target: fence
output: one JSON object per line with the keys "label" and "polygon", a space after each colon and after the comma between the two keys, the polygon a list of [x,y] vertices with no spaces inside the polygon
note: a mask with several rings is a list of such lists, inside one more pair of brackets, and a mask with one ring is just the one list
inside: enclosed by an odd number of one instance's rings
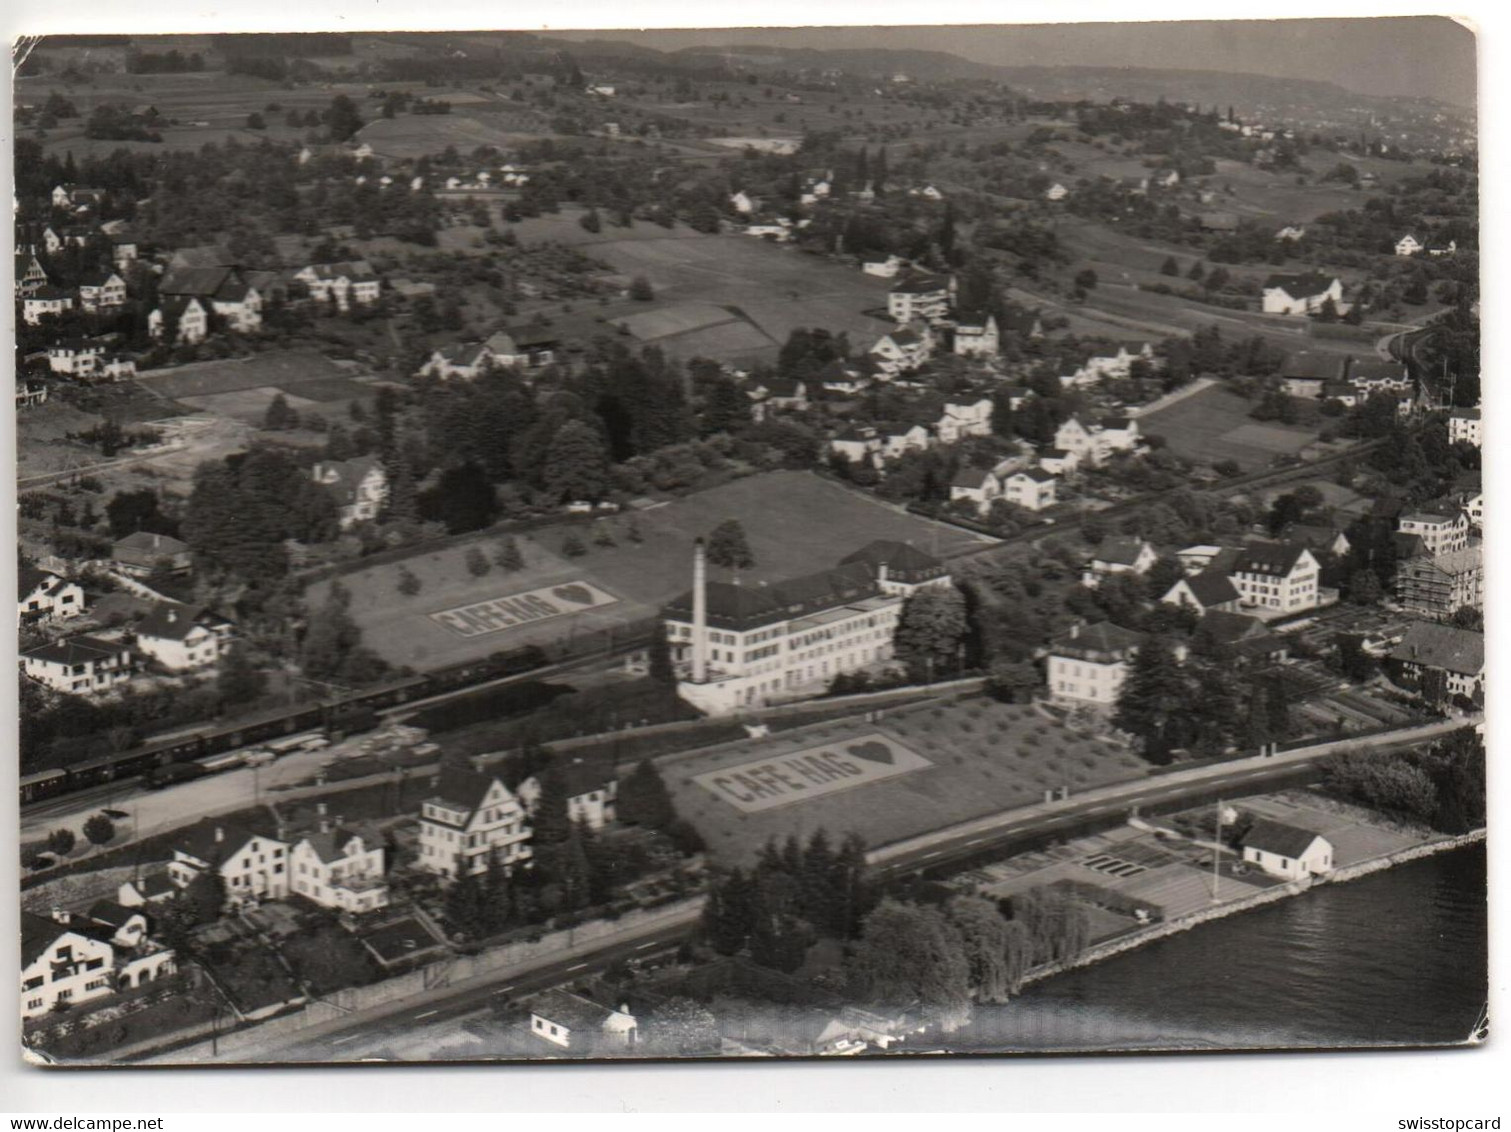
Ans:
{"label": "fence", "polygon": [[[614,921],[599,920],[545,934],[536,939],[515,941],[471,955],[454,956],[367,986],[347,988],[311,1002],[294,1012],[218,1035],[216,1056],[252,1052],[271,1040],[429,992],[441,991],[501,970],[565,958],[593,950],[593,946],[616,937],[646,934],[650,929],[693,920],[702,906],[701,896],[653,909],[632,911]],[[211,1057],[210,1044],[202,1042],[150,1060],[198,1063]],[[166,1036],[160,1046],[181,1040],[178,1034]],[[144,1049],[126,1054],[135,1057],[147,1053]]]}

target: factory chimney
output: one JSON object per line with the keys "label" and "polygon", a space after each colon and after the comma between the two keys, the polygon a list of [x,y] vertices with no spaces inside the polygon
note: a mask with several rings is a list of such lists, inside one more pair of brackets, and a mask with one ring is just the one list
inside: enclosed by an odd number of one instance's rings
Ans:
{"label": "factory chimney", "polygon": [[706,588],[706,554],[703,538],[698,538],[695,543],[694,562],[693,595],[692,683],[704,684],[707,679],[707,611]]}

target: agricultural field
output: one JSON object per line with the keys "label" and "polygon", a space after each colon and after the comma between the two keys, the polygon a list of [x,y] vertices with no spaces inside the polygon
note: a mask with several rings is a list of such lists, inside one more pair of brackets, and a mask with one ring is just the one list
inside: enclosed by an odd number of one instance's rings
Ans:
{"label": "agricultural field", "polygon": [[357,371],[311,351],[294,350],[264,353],[245,358],[198,363],[143,373],[137,383],[150,391],[196,409],[249,423],[259,423],[271,402],[280,393],[301,414],[307,411],[329,412],[355,401],[369,401],[374,394],[371,386],[355,379]]}
{"label": "agricultural field", "polygon": [[[392,119],[379,118],[369,122],[358,132],[356,140],[370,144],[377,155],[394,160],[411,160],[422,156],[439,154],[449,146],[464,154],[484,145],[506,150],[509,145],[550,135],[549,127],[539,114],[517,104],[486,95],[446,90],[432,91],[417,87],[418,94],[451,102],[454,110],[444,115],[401,115]],[[384,89],[400,89],[393,84],[385,84]]]}
{"label": "agricultural field", "polygon": [[1268,467],[1276,455],[1294,455],[1315,441],[1319,430],[1298,425],[1292,426],[1257,421],[1248,416],[1252,405],[1242,397],[1220,385],[1214,385],[1151,414],[1140,422],[1143,433],[1163,436],[1172,451],[1181,457],[1204,464],[1234,459],[1246,472]]}
{"label": "agricultural field", "polygon": [[[421,549],[404,561],[371,566],[342,576],[339,582],[352,594],[351,613],[363,630],[364,642],[390,662],[422,669],[436,668],[527,644],[540,644],[585,633],[613,631],[656,614],[663,604],[690,586],[693,542],[727,518],[738,516],[745,527],[757,566],[740,574],[743,585],[819,571],[876,538],[909,540],[945,558],[988,541],[963,531],[904,514],[807,472],[777,472],[750,477],[637,512],[632,517],[644,540],[637,544],[629,539],[630,514],[601,518],[588,525],[552,528],[517,537],[526,567],[512,574],[495,567],[481,577],[471,576],[466,565],[467,550],[477,545],[492,557],[500,541],[497,533],[431,550]],[[536,617],[515,617],[509,605],[479,609],[474,606],[524,594],[532,595]],[[422,583],[419,593],[407,597],[396,590],[400,567],[409,569]],[[581,558],[561,554],[563,538],[574,528],[588,550]],[[330,583],[321,580],[308,588],[307,599],[316,606],[324,601]],[[616,545],[599,547],[593,540],[607,530]]]}
{"label": "agricultural field", "polygon": [[858,718],[816,725],[769,739],[739,742],[662,760],[661,769],[679,813],[699,830],[716,862],[745,865],[767,841],[794,835],[804,839],[820,828],[835,838],[854,831],[872,848],[984,815],[1040,802],[1046,789],[1065,785],[1077,791],[1142,776],[1148,765],[1118,743],[1072,730],[1030,705],[1013,705],[980,696],[949,705],[935,703],[885,712],[877,723]]}

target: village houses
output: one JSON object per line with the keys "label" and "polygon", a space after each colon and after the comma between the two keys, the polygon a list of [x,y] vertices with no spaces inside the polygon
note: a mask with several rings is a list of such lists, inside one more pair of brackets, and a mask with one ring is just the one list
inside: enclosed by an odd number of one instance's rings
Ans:
{"label": "village houses", "polygon": [[192,552],[188,544],[170,536],[148,531],[138,531],[124,537],[113,544],[111,556],[114,570],[132,577],[146,577],[157,571],[180,573],[188,571],[192,564]]}
{"label": "village houses", "polygon": [[1137,419],[1129,417],[1107,417],[1095,423],[1085,424],[1074,413],[1056,431],[1053,451],[1065,451],[1073,454],[1078,462],[1097,468],[1115,453],[1136,451],[1140,439]]}
{"label": "village houses", "polygon": [[1482,547],[1477,544],[1438,555],[1420,555],[1400,563],[1397,568],[1395,582],[1398,602],[1407,611],[1429,617],[1445,619],[1464,608],[1479,609],[1483,607],[1484,576]]}
{"label": "village houses", "polygon": [[1484,635],[1479,632],[1431,622],[1414,622],[1408,628],[1401,641],[1389,654],[1386,672],[1394,683],[1440,705],[1441,701],[1454,696],[1477,702],[1483,695],[1484,653]]}
{"label": "village houses", "polygon": [[1256,865],[1266,874],[1290,881],[1299,880],[1331,872],[1334,866],[1333,847],[1328,840],[1315,832],[1267,819],[1256,819],[1243,837],[1242,848],[1244,862]]}
{"label": "village houses", "polygon": [[1320,599],[1319,586],[1320,567],[1316,559],[1306,547],[1292,543],[1253,542],[1240,549],[1228,576],[1239,593],[1242,606],[1278,616],[1297,613],[1317,607]]}
{"label": "village houses", "polygon": [[1398,519],[1397,529],[1400,534],[1419,537],[1429,553],[1435,556],[1464,549],[1469,542],[1469,519],[1461,507],[1442,503],[1403,512]]}
{"label": "village houses", "polygon": [[1143,635],[1104,621],[1088,626],[1077,623],[1051,641],[1048,658],[1048,686],[1051,697],[1061,701],[1073,701],[1106,707],[1115,706],[1127,675],[1128,664],[1144,640]]}
{"label": "village houses", "polygon": [[341,530],[346,530],[360,522],[376,520],[388,498],[389,486],[386,472],[380,460],[374,456],[363,456],[343,461],[317,461],[311,469],[311,478],[330,492],[336,502]]}
{"label": "village houses", "polygon": [[1395,255],[1399,257],[1409,257],[1417,254],[1424,250],[1424,245],[1412,234],[1407,233],[1396,242],[1394,249]]}
{"label": "village houses", "polygon": [[79,282],[79,304],[82,310],[92,312],[124,305],[126,301],[126,285],[121,276],[112,271],[101,269],[84,273]]}
{"label": "village houses", "polygon": [[165,296],[158,307],[148,314],[148,333],[154,339],[162,339],[169,326],[177,327],[172,339],[177,343],[191,345],[204,341],[209,331],[209,319],[206,307],[196,296]]}
{"label": "village houses", "polygon": [[416,376],[433,376],[441,379],[460,378],[473,381],[494,364],[494,358],[488,346],[482,343],[462,344],[458,343],[437,348],[418,372]]}
{"label": "village houses", "polygon": [[60,316],[67,311],[73,310],[75,301],[72,293],[59,287],[44,283],[33,289],[31,293],[24,297],[22,305],[23,320],[27,325],[38,326],[46,318]]}
{"label": "village houses", "polygon": [[[579,822],[596,831],[615,820],[617,792],[617,771],[611,759],[568,757],[557,758],[552,771],[559,776],[562,790],[566,797],[569,820]],[[532,775],[519,784],[516,793],[532,818],[536,811],[543,788],[542,775]]]}
{"label": "village houses", "polygon": [[172,846],[172,856],[167,865],[168,876],[177,889],[186,889],[203,874],[216,873],[223,882],[227,907],[235,908],[261,901],[283,899],[289,893],[288,858],[289,846],[281,840],[252,832],[240,827],[221,824],[212,820],[195,825],[182,832]]}
{"label": "village houses", "polygon": [[460,868],[474,875],[484,874],[493,860],[506,869],[526,863],[532,856],[528,816],[520,800],[493,774],[447,765],[440,770],[434,794],[422,804],[419,827],[419,867],[448,879],[456,877]]}
{"label": "village houses", "polygon": [[375,836],[330,819],[322,802],[316,828],[295,839],[289,857],[291,894],[302,896],[322,906],[353,914],[360,914],[386,907],[389,902],[389,889],[385,874],[385,850]]}
{"label": "village houses", "polygon": [[84,916],[58,910],[51,916],[43,916],[21,910],[20,994],[22,1020],[41,1017],[55,1010],[64,1009],[163,979],[175,971],[175,952],[151,940],[146,915],[100,901]]}
{"label": "village houses", "polygon": [[135,670],[130,648],[121,642],[84,635],[63,639],[27,650],[21,654],[22,670],[26,676],[57,692],[89,696],[110,691],[130,681]]}
{"label": "village houses", "polygon": [[1288,315],[1307,315],[1319,312],[1330,299],[1339,314],[1346,313],[1341,282],[1338,278],[1316,273],[1274,274],[1265,279],[1262,290],[1262,309],[1264,313]]}
{"label": "village houses", "polygon": [[1181,578],[1160,598],[1163,603],[1191,610],[1200,618],[1211,612],[1237,612],[1241,605],[1240,594],[1226,573],[1219,569],[1208,569]]}
{"label": "village houses", "polygon": [[135,627],[136,649],[173,672],[193,671],[216,665],[230,646],[233,633],[232,623],[198,606],[165,601],[158,605]]}
{"label": "village houses", "polygon": [[29,564],[22,564],[18,577],[18,617],[22,624],[69,618],[82,614],[86,607],[84,592],[78,584]]}
{"label": "village houses", "polygon": [[637,1020],[626,1008],[616,1010],[564,989],[552,989],[537,997],[531,1005],[530,1029],[534,1035],[558,1047],[584,1053],[633,1047],[637,1036]]}
{"label": "village houses", "polygon": [[957,318],[954,333],[953,352],[958,356],[991,359],[998,357],[1000,349],[998,324],[994,316],[989,313],[975,312],[962,312]]}
{"label": "village houses", "polygon": [[1118,574],[1130,574],[1141,576],[1148,572],[1159,558],[1151,544],[1141,539],[1116,537],[1104,539],[1085,567],[1082,578],[1082,585],[1094,588],[1099,584],[1102,578]]}
{"label": "village houses", "polygon": [[927,361],[933,352],[933,333],[925,322],[912,322],[882,335],[869,352],[872,360],[881,373],[888,376],[894,376],[917,369]]}
{"label": "village houses", "polygon": [[1450,412],[1448,420],[1448,430],[1450,443],[1466,443],[1478,448],[1482,446],[1481,408],[1470,408],[1456,409]]}
{"label": "village houses", "polygon": [[381,280],[366,259],[307,265],[295,274],[294,278],[305,284],[312,299],[320,303],[334,302],[338,310],[346,312],[352,304],[370,305],[379,301],[381,290]]}
{"label": "village houses", "polygon": [[945,277],[911,272],[893,284],[888,294],[888,313],[895,323],[907,324],[918,318],[931,322],[944,318],[948,313],[955,289],[954,276]]}

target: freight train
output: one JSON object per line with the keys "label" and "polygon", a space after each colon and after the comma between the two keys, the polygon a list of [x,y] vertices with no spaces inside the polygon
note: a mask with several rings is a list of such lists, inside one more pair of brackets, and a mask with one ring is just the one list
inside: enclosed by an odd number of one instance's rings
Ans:
{"label": "freight train", "polygon": [[175,764],[199,762],[253,744],[266,744],[295,734],[316,731],[331,738],[368,729],[376,724],[378,712],[421,699],[497,679],[531,672],[547,666],[550,660],[542,649],[532,645],[421,675],[400,678],[336,698],[285,707],[185,732],[138,747],[23,776],[19,785],[22,805],[150,772]]}

